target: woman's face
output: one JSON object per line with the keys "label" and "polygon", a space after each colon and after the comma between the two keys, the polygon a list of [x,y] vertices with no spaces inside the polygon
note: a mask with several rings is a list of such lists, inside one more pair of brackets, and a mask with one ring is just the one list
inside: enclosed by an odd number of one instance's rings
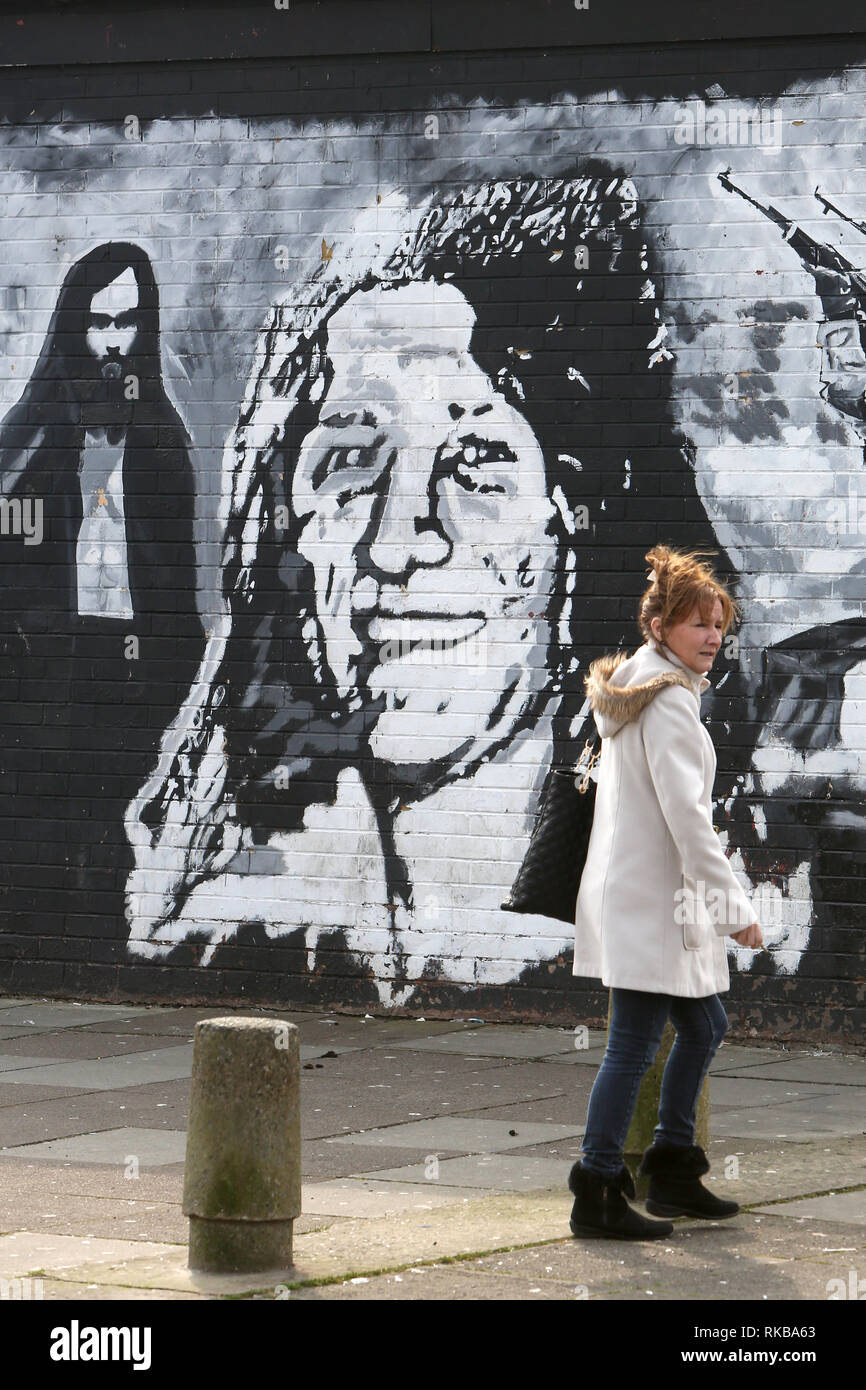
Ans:
{"label": "woman's face", "polygon": [[695,672],[704,675],[710,670],[723,638],[723,609],[721,601],[717,599],[707,620],[702,616],[699,605],[695,606],[688,618],[676,624],[670,625],[663,637],[660,619],[654,618],[651,623],[652,631],[658,640],[663,640],[670,650]]}
{"label": "woman's face", "polygon": [[343,697],[381,706],[370,739],[375,757],[412,765],[465,752],[502,732],[546,678],[550,630],[545,611],[553,580],[556,553],[542,451],[525,418],[505,401],[469,353],[475,312],[455,286],[427,282],[357,292],[329,321],[327,351],[334,373],[318,424],[303,442],[292,486],[293,509],[302,523],[298,550],[313,565],[326,660]]}

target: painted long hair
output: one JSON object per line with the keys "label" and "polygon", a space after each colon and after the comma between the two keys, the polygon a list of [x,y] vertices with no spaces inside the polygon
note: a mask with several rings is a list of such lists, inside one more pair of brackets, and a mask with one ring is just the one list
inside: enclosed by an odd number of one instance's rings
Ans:
{"label": "painted long hair", "polygon": [[[450,202],[432,201],[382,267],[347,274],[326,263],[299,289],[270,312],[261,334],[239,421],[224,453],[222,503],[222,603],[193,692],[166,735],[154,775],[128,809],[127,832],[140,860],[152,864],[163,902],[156,924],[173,918],[196,884],[225,868],[245,831],[261,842],[275,829],[297,829],[310,801],[332,801],[340,769],[357,764],[374,712],[344,707],[326,665],[311,568],[298,551],[298,521],[291,509],[292,479],[303,441],[317,423],[334,373],[326,348],[329,319],[355,292],[428,280],[454,284],[477,314],[470,350],[497,390],[528,420],[542,449],[558,549],[555,584],[546,609],[552,636],[545,687],[527,700],[516,727],[532,725],[546,706],[553,713],[554,763],[572,763],[591,727],[577,670],[602,647],[633,640],[647,546],[657,541],[660,522],[671,543],[705,541],[712,536],[695,489],[688,447],[672,428],[669,401],[671,359],[633,183],[596,163],[577,179],[492,181],[464,190]],[[404,794],[420,796],[455,773],[443,765]],[[582,505],[593,519],[586,530],[575,520]]]}
{"label": "painted long hair", "polygon": [[[0,625],[55,629],[57,623],[75,614],[74,547],[83,514],[78,471],[87,425],[96,422],[119,424],[128,430],[130,445],[124,478],[127,536],[133,547],[141,535],[139,519],[153,517],[165,541],[177,542],[165,563],[184,575],[180,603],[190,616],[195,610],[195,578],[191,531],[193,480],[185,450],[187,436],[163,384],[159,340],[159,295],[150,259],[141,247],[124,241],[101,244],[75,262],[65,275],[36,364],[21,395],[0,424],[0,494],[11,499],[39,498],[44,507],[45,542],[31,551],[6,540],[0,564]],[[98,362],[85,343],[92,297],[129,268],[138,287],[137,332],[132,353],[123,360],[126,375],[135,379],[135,391],[126,393],[124,380],[114,383],[113,400],[108,401]],[[172,447],[179,452],[169,485],[162,463]],[[184,517],[188,511],[190,534],[187,538]]]}

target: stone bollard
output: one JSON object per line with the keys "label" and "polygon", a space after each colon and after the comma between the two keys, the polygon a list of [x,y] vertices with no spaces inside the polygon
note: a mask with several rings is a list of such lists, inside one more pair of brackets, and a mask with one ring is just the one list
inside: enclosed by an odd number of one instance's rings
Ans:
{"label": "stone bollard", "polygon": [[[656,1057],[641,1083],[632,1119],[624,1146],[624,1159],[633,1174],[637,1196],[641,1199],[645,1198],[649,1185],[649,1179],[639,1176],[638,1171],[644,1151],[653,1143],[653,1128],[657,1125],[662,1075],[675,1038],[675,1031],[669,1020],[665,1027]],[[707,1075],[698,1100],[694,1142],[707,1151],[709,1142],[709,1119],[710,1111],[709,1078]],[[610,1024],[610,1001],[608,1015],[608,1029]]]}
{"label": "stone bollard", "polygon": [[299,1029],[294,1025],[270,1019],[228,1016],[200,1021],[195,1029],[182,1210],[189,1219],[189,1267],[198,1271],[233,1273],[285,1269],[291,1266],[293,1221],[301,1213]]}

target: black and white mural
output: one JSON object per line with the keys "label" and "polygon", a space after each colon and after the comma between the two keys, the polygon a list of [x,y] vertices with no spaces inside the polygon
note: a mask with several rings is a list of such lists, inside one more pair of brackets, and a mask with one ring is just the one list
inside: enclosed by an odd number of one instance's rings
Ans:
{"label": "black and white mural", "polygon": [[733,999],[764,1027],[850,1029],[862,1014],[862,889],[866,628],[863,529],[866,374],[866,196],[860,171],[862,70],[853,68],[738,96],[684,79],[653,95],[588,81],[540,99],[449,90],[425,78],[412,109],[330,118],[190,110],[190,96],[165,97],[160,115],[0,125],[4,188],[0,496],[3,933],[11,975],[37,958],[65,979],[162,992],[252,989],[262,999],[312,998],[398,1009],[449,1007],[462,997],[540,1018],[573,989],[569,927],[501,911],[551,767],[574,763],[591,728],[581,680],[594,655],[641,643],[634,617],[652,543],[706,548],[743,605],[745,622],[724,644],[701,708],[718,750],[717,825],[763,925],[769,958],[730,944]]}

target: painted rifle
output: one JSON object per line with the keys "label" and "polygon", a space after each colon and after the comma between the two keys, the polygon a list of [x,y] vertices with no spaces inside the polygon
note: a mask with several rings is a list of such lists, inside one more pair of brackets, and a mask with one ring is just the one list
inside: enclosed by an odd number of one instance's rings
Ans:
{"label": "painted rifle", "polygon": [[771,204],[764,204],[731,181],[730,170],[718,174],[719,181],[726,190],[737,194],[780,228],[784,240],[791,246],[805,267],[813,276],[827,319],[856,319],[859,329],[861,345],[866,350],[866,276],[836,248],[816,240]]}
{"label": "painted rifle", "polygon": [[862,234],[866,236],[866,223],[857,220],[837,206],[830,200],[820,193],[820,189],[816,186],[814,194],[815,198],[823,205],[823,212],[825,216],[831,212],[849,224]]}

